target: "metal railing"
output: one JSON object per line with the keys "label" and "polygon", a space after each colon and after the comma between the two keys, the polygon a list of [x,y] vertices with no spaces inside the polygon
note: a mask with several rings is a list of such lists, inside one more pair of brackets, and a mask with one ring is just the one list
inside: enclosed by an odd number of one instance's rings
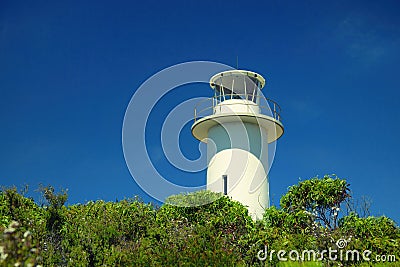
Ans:
{"label": "metal railing", "polygon": [[[226,100],[233,99],[238,99],[249,100],[247,101],[243,101],[242,105],[246,105],[250,108],[256,105],[260,108],[260,113],[265,115],[272,116],[275,120],[281,121],[281,107],[274,101],[261,95],[247,94],[236,94],[232,95],[220,95],[205,99],[197,103],[194,109],[194,122],[204,117],[216,114],[217,108],[223,106],[217,106],[221,103]],[[224,106],[233,105],[237,105],[237,103],[224,103]],[[265,103],[259,103],[263,101]]]}

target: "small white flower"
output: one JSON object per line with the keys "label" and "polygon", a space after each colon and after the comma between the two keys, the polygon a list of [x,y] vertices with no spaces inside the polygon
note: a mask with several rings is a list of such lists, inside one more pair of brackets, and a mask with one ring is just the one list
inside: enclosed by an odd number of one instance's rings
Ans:
{"label": "small white flower", "polygon": [[0,260],[3,261],[7,258],[8,254],[6,253],[2,253],[0,256]]}
{"label": "small white flower", "polygon": [[26,231],[23,236],[25,238],[29,236],[30,234],[31,236],[31,232],[30,231]]}
{"label": "small white flower", "polygon": [[12,221],[9,225],[7,229],[4,230],[5,235],[6,234],[9,233],[13,233],[19,225],[20,224],[16,221]]}
{"label": "small white flower", "polygon": [[5,235],[6,234],[11,234],[12,233],[17,229],[10,227],[4,230]]}

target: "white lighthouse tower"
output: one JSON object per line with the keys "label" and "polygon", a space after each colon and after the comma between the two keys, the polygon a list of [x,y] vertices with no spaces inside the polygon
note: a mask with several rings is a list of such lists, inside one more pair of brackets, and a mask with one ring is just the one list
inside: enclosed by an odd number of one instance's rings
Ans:
{"label": "white lighthouse tower", "polygon": [[195,116],[192,131],[193,136],[203,142],[207,143],[207,160],[208,164],[207,175],[207,189],[216,192],[222,192],[227,195],[247,206],[250,214],[255,219],[261,219],[265,208],[269,207],[268,152],[268,144],[273,142],[282,136],[284,128],[280,120],[280,109],[278,104],[260,94],[266,80],[260,75],[254,72],[242,70],[232,70],[216,74],[210,80],[210,85],[214,92],[213,97],[198,104],[195,109]]}

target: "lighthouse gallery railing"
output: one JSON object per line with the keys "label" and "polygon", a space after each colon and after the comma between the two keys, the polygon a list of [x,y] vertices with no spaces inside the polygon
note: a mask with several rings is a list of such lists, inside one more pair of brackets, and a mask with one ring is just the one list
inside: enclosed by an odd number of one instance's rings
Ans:
{"label": "lighthouse gallery railing", "polygon": [[[226,100],[233,99],[238,99],[249,100],[247,101],[243,101],[242,105],[254,106],[256,103],[265,102],[261,104],[256,104],[260,107],[261,113],[270,116],[279,121],[281,121],[281,108],[276,102],[271,99],[267,98],[262,95],[239,94],[233,95],[226,95],[224,96],[220,95],[209,98],[204,99],[197,103],[194,109],[194,122],[204,117],[216,114],[217,108],[216,110],[217,105],[221,103]],[[238,103],[224,103],[224,105],[235,105]]]}

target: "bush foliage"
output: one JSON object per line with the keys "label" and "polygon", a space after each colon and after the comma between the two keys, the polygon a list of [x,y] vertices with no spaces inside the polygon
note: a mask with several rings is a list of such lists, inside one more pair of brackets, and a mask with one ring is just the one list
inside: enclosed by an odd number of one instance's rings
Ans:
{"label": "bush foliage", "polygon": [[[278,260],[276,253],[263,262],[257,256],[259,252],[267,247],[269,251],[312,249],[318,251],[336,246],[335,241],[339,239],[346,239],[348,249],[369,250],[373,252],[371,258],[377,255],[395,255],[398,262],[400,255],[400,230],[393,220],[384,216],[360,218],[355,212],[345,216],[340,216],[340,207],[350,196],[347,182],[334,176],[326,176],[321,179],[315,178],[301,182],[289,188],[288,193],[281,198],[281,208],[273,207],[266,209],[263,219],[259,221],[253,221],[242,204],[220,194],[207,191],[172,196],[158,209],[137,199],[127,199],[117,202],[91,201],[87,203],[65,206],[67,192],[56,193],[53,187],[42,187],[41,190],[47,204],[40,206],[15,188],[2,189],[0,196],[0,266],[213,266],[288,266]],[[295,266],[311,266],[358,265],[365,266],[366,263],[356,259],[344,262],[339,260],[334,261],[325,258],[320,262],[308,263],[309,265],[302,265],[301,261]],[[204,205],[196,206],[200,202]]]}

